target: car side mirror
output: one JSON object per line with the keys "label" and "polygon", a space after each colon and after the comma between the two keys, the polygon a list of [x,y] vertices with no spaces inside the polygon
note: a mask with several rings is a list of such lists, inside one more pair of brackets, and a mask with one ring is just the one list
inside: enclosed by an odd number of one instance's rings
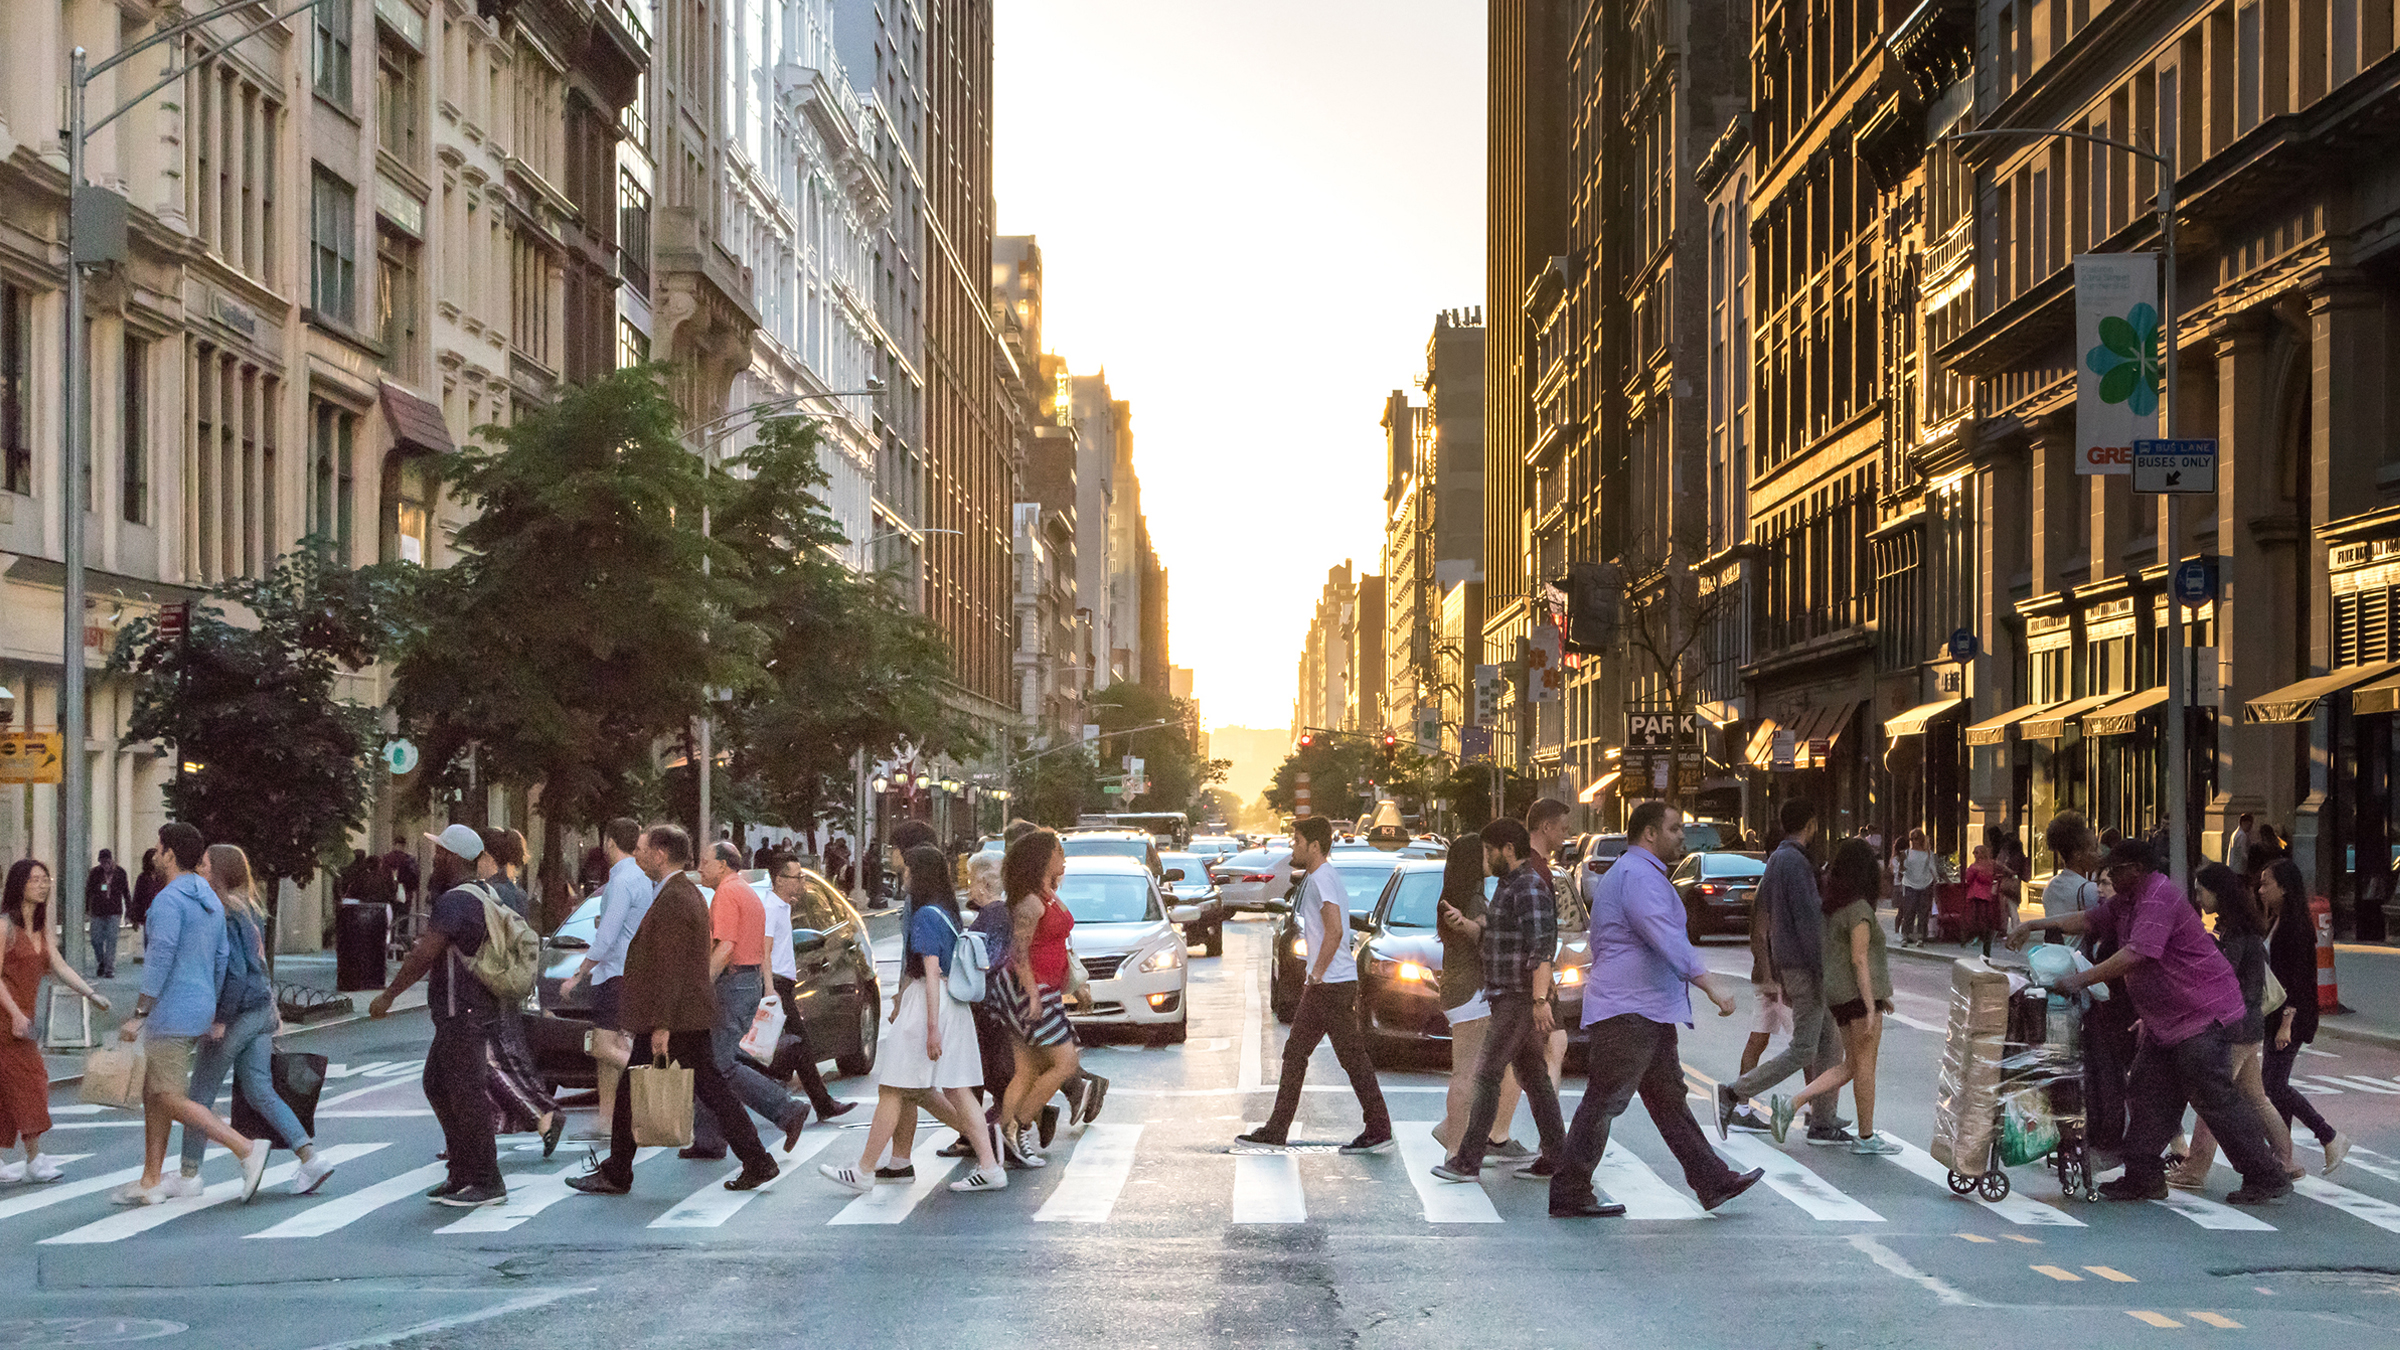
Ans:
{"label": "car side mirror", "polygon": [[1200,920],[1202,911],[1199,905],[1178,905],[1171,908],[1170,913],[1171,921],[1178,924],[1188,924]]}
{"label": "car side mirror", "polygon": [[1372,915],[1368,913],[1352,913],[1348,915],[1349,928],[1362,933],[1372,931],[1373,923]]}
{"label": "car side mirror", "polygon": [[1163,880],[1167,882],[1174,882],[1184,880],[1186,873],[1182,868],[1174,868],[1164,871]]}
{"label": "car side mirror", "polygon": [[828,936],[821,931],[808,929],[795,929],[793,936],[795,953],[810,953],[823,949],[828,943]]}

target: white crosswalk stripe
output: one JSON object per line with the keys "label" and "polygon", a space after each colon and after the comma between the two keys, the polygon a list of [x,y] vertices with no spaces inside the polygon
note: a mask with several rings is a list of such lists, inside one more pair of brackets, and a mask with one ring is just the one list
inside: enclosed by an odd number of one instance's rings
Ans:
{"label": "white crosswalk stripe", "polygon": [[[585,1165],[579,1162],[548,1172],[521,1178],[509,1177],[510,1196],[504,1205],[483,1207],[470,1211],[465,1217],[436,1231],[443,1234],[500,1232],[517,1228],[564,1199],[580,1194],[566,1184],[567,1179],[586,1170]],[[634,1159],[635,1167],[667,1151],[663,1146],[638,1149]]]}
{"label": "white crosswalk stripe", "polygon": [[1057,1186],[1034,1215],[1035,1222],[1107,1223],[1129,1178],[1137,1145],[1145,1126],[1138,1124],[1093,1124],[1086,1126]]}
{"label": "white crosswalk stripe", "polygon": [[[1427,1223],[1499,1223],[1503,1220],[1481,1184],[1448,1183],[1431,1175],[1431,1168],[1445,1160],[1446,1151],[1438,1141],[1412,1127],[1403,1127],[1397,1144],[1408,1178],[1418,1194]],[[1487,1174],[1511,1168],[1516,1164],[1487,1161]]]}
{"label": "white crosswalk stripe", "polygon": [[829,1225],[888,1225],[902,1223],[929,1194],[946,1183],[956,1166],[956,1160],[937,1158],[938,1151],[957,1139],[956,1132],[943,1127],[919,1132],[912,1157],[916,1179],[905,1185],[894,1183],[877,1184],[872,1192],[856,1197],[829,1221]]}
{"label": "white crosswalk stripe", "polygon": [[[120,1209],[104,1218],[43,1240],[43,1245],[77,1245],[120,1241],[209,1208],[239,1199],[243,1182],[239,1177],[210,1185],[200,1195],[169,1200],[157,1205],[138,1205]],[[324,1150],[324,1156],[337,1164],[360,1158],[389,1146],[386,1142],[334,1146]],[[268,1167],[263,1174],[261,1189],[286,1182],[298,1166],[297,1159]]]}
{"label": "white crosswalk stripe", "polygon": [[[1979,1197],[1965,1197],[2014,1225],[2083,1228],[2085,1223],[2064,1211],[2012,1189],[2012,1193],[2001,1201],[1987,1201]],[[1891,1157],[1900,1167],[1948,1190],[1948,1169],[1923,1150],[1893,1135],[1879,1123],[1878,1134],[1901,1145],[1902,1152]]]}
{"label": "white crosswalk stripe", "polygon": [[1682,1191],[1667,1184],[1653,1169],[1612,1137],[1596,1170],[1595,1182],[1611,1198],[1627,1205],[1626,1218],[1649,1220],[1682,1220],[1710,1218],[1709,1214]]}
{"label": "white crosswalk stripe", "polygon": [[2171,1189],[2167,1198],[2149,1202],[2174,1212],[2202,1228],[2217,1231],[2238,1231],[2271,1232],[2275,1230],[2273,1226],[2239,1209],[2210,1200],[2196,1194]]}
{"label": "white crosswalk stripe", "polygon": [[1288,1153],[1236,1154],[1231,1222],[1238,1226],[1304,1224],[1308,1218],[1298,1155]]}
{"label": "white crosswalk stripe", "polygon": [[449,1171],[447,1162],[435,1162],[319,1203],[304,1212],[247,1237],[260,1239],[316,1237],[342,1228],[387,1205],[416,1196],[445,1179]]}
{"label": "white crosswalk stripe", "polygon": [[1883,1216],[1824,1181],[1821,1177],[1769,1141],[1753,1135],[1737,1133],[1715,1146],[1741,1169],[1756,1167],[1765,1169],[1765,1184],[1819,1221],[1882,1222]]}
{"label": "white crosswalk stripe", "polygon": [[2400,1233],[2400,1207],[2319,1177],[2305,1177],[2295,1178],[2295,1187],[2300,1195],[2343,1211],[2386,1231]]}
{"label": "white crosswalk stripe", "polygon": [[829,1130],[802,1137],[792,1154],[773,1153],[781,1171],[776,1178],[751,1191],[728,1191],[723,1183],[742,1174],[739,1166],[706,1184],[648,1225],[652,1229],[718,1228],[761,1195],[790,1181],[800,1167],[838,1137]]}
{"label": "white crosswalk stripe", "polygon": [[139,1178],[144,1169],[139,1165],[91,1177],[65,1180],[22,1192],[0,1201],[0,1221],[98,1192],[108,1190]]}

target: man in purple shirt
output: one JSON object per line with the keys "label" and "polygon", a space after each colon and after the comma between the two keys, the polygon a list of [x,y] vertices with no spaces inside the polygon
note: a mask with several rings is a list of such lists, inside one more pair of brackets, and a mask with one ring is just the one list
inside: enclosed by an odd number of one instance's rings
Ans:
{"label": "man in purple shirt", "polygon": [[2140,1023],[2140,1038],[2129,1076],[2130,1118],[2124,1140],[2125,1174],[2099,1189],[2110,1200],[2163,1200],[2168,1196],[2161,1153],[2177,1130],[2187,1101],[2197,1110],[2245,1181],[2226,1198],[2234,1205],[2281,1204],[2294,1187],[2269,1145],[2257,1111],[2235,1086],[2231,1066],[2232,1039],[2244,1018],[2245,1004],[2235,973],[2172,878],[2159,873],[2149,844],[2131,839],[2114,846],[2102,865],[2114,894],[2098,908],[2014,924],[2009,941],[2019,947],[2033,929],[2092,934],[2121,944],[2116,952],[2087,971],[2065,977],[2053,989],[2065,994],[2122,977]]}
{"label": "man in purple shirt", "polygon": [[1590,900],[1591,968],[1583,999],[1589,1080],[1551,1183],[1548,1212],[1554,1217],[1621,1216],[1626,1208],[1594,1192],[1592,1176],[1605,1151],[1611,1124],[1637,1091],[1704,1208],[1712,1211],[1762,1179],[1763,1168],[1735,1174],[1713,1150],[1688,1109],[1676,1027],[1691,1024],[1688,985],[1697,985],[1717,1006],[1721,1016],[1732,1016],[1736,1003],[1723,981],[1704,966],[1688,938],[1684,907],[1668,880],[1668,866],[1682,855],[1683,824],[1679,810],[1660,801],[1646,801],[1634,807],[1627,824],[1628,849],[1594,888]]}

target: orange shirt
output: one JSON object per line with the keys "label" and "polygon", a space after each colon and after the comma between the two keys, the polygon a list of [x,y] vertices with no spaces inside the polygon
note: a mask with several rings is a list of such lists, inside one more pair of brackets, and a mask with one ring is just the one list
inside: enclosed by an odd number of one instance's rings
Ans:
{"label": "orange shirt", "polygon": [[712,940],[731,943],[734,949],[728,968],[764,966],[767,959],[764,908],[755,891],[736,874],[730,874],[715,890],[711,905]]}

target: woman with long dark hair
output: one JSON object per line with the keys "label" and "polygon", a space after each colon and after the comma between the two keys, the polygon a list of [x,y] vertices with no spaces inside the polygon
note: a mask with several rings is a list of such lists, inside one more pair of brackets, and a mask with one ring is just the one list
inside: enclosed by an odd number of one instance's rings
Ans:
{"label": "woman with long dark hair", "polygon": [[106,1011],[111,1003],[95,992],[69,964],[52,936],[49,905],[53,884],[48,866],[28,857],[10,865],[0,897],[0,1009],[8,1018],[7,1035],[0,1038],[0,1150],[24,1142],[24,1160],[0,1162],[0,1183],[57,1181],[63,1174],[58,1164],[41,1155],[40,1142],[50,1128],[48,1075],[33,1031],[43,973],[50,972],[96,1007]]}
{"label": "woman with long dark hair", "polygon": [[[563,1132],[566,1117],[536,1073],[519,1006],[502,999],[486,1045],[486,1094],[493,1106],[497,1133],[540,1135],[544,1158],[552,1155]],[[531,922],[533,903],[523,885],[528,854],[524,836],[516,831],[485,827],[479,832],[486,849],[500,870],[486,882],[504,907]]]}
{"label": "woman with long dark hair", "polygon": [[2269,930],[2269,967],[2285,992],[2284,1006],[2267,1017],[2261,1065],[2262,1085],[2278,1118],[2288,1126],[2294,1119],[2310,1128],[2324,1153],[2323,1173],[2330,1176],[2343,1162],[2352,1145],[2289,1081],[2300,1049],[2314,1040],[2318,1027],[2316,931],[2305,882],[2296,863],[2288,857],[2276,857],[2253,869],[2262,910]]}
{"label": "woman with long dark hair", "polygon": [[991,995],[1010,1019],[1015,1042],[1014,1068],[998,1122],[1005,1154],[1012,1166],[1045,1167],[1036,1129],[1041,1106],[1080,1072],[1079,1044],[1063,1007],[1068,965],[1068,936],[1076,920],[1055,894],[1066,867],[1060,836],[1046,829],[1022,836],[1004,855],[1002,884],[1013,925],[1009,964],[994,973],[1005,975]]}
{"label": "woman with long dark hair", "polygon": [[1852,1153],[1887,1156],[1902,1151],[1896,1142],[1875,1132],[1878,1058],[1883,1015],[1892,1010],[1885,937],[1875,916],[1874,901],[1880,887],[1880,868],[1872,850],[1861,838],[1844,839],[1827,866],[1820,890],[1824,916],[1823,998],[1840,1031],[1845,1050],[1842,1063],[1821,1073],[1792,1098],[1771,1098],[1771,1134],[1781,1144],[1800,1106],[1850,1083],[1858,1115],[1858,1132]]}
{"label": "woman with long dark hair", "polygon": [[[1473,1103],[1475,1068],[1491,1011],[1483,987],[1483,933],[1486,921],[1485,891],[1489,877],[1478,846],[1471,842],[1451,848],[1446,857],[1436,915],[1436,928],[1443,948],[1438,990],[1450,1031],[1451,1063],[1444,1118],[1432,1130],[1448,1157],[1460,1154],[1459,1140]],[[1508,1136],[1521,1094],[1512,1068],[1504,1072],[1486,1157],[1521,1161],[1534,1156],[1532,1151]]]}
{"label": "woman with long dark hair", "polygon": [[[950,996],[947,980],[957,937],[964,925],[945,857],[937,846],[919,845],[905,854],[908,882],[900,979],[881,1052],[878,1103],[857,1164],[849,1166],[820,1165],[820,1173],[844,1188],[862,1194],[874,1188],[877,1163],[904,1118],[921,1108],[974,1143],[976,1169],[950,1186],[956,1192],[982,1192],[1006,1189],[1007,1177],[993,1149],[991,1134],[970,1092],[983,1082],[970,1006]],[[888,1167],[892,1172],[912,1168],[907,1157],[894,1155]]]}
{"label": "woman with long dark hair", "polygon": [[[2288,1122],[2276,1108],[2263,1081],[2264,1032],[2269,1011],[2265,1006],[2265,988],[2269,966],[2268,921],[2239,875],[2223,864],[2212,862],[2201,867],[2195,876],[2195,898],[2216,915],[2215,938],[2219,949],[2233,969],[2242,992],[2245,1013],[2233,1039],[2231,1070],[2236,1088],[2261,1117],[2268,1143],[2289,1172],[2297,1176]],[[2216,1158],[2217,1146],[2205,1118],[2195,1125],[2186,1159],[2166,1172],[2168,1185],[2185,1190],[2200,1190]]]}

